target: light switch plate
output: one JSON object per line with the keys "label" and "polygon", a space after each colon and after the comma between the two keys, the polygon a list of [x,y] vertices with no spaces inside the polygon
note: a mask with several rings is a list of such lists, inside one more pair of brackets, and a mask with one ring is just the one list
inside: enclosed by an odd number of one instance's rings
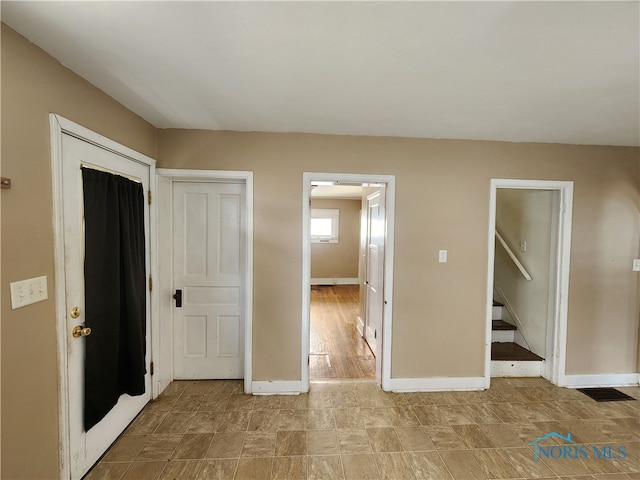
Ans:
{"label": "light switch plate", "polygon": [[448,257],[448,251],[446,250],[439,250],[439,263],[447,263]]}
{"label": "light switch plate", "polygon": [[16,309],[41,301],[48,299],[47,284],[47,277],[45,276],[10,283],[12,309]]}
{"label": "light switch plate", "polygon": [[633,262],[632,270],[635,271],[640,272],[640,259],[634,259]]}

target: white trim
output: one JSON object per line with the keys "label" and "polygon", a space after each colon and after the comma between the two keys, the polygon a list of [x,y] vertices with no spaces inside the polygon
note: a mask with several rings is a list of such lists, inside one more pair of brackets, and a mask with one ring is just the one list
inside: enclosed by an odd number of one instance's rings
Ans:
{"label": "white trim", "polygon": [[383,329],[383,342],[382,389],[388,390],[391,377],[391,364],[392,358],[391,354],[392,338],[392,310],[394,270],[395,214],[395,175],[391,180],[387,182],[387,194],[385,206],[387,214],[387,237],[385,241],[385,305]]}
{"label": "white trim", "polygon": [[58,412],[59,424],[60,479],[67,479],[71,477],[70,462],[70,440],[68,382],[68,376],[63,373],[68,371],[67,344],[67,331],[60,326],[66,323],[66,314],[65,273],[63,204],[62,167],[62,128],[55,114],[49,114],[52,164],[53,218],[54,235],[55,303],[56,308],[57,338],[58,384],[59,406]]}
{"label": "white trim", "polygon": [[302,219],[302,335],[301,362],[301,383],[303,392],[309,391],[309,365],[308,361],[310,349],[310,313],[311,245],[309,229],[310,217],[311,181],[327,181],[353,183],[385,184],[386,220],[385,255],[384,262],[384,295],[382,339],[382,372],[376,372],[381,374],[381,388],[386,391],[390,390],[391,381],[393,290],[395,215],[395,175],[357,174],[317,172],[303,172]]}
{"label": "white trim", "polygon": [[[51,122],[56,122],[58,126],[55,129],[59,134],[66,133],[82,140],[100,147],[101,148],[131,159],[146,165],[155,167],[156,161],[152,158],[147,156],[88,129],[57,114],[51,113],[49,116]],[[58,140],[60,142],[61,135]]]}
{"label": "white trim", "polygon": [[[248,394],[253,392],[252,371],[252,335],[253,313],[253,234],[254,194],[253,171],[196,170],[157,168],[156,172],[158,176],[166,178],[171,182],[177,181],[192,182],[245,182],[246,210],[246,217],[247,231],[245,248],[246,254],[245,277],[245,343],[244,348],[245,352],[244,367],[244,391]],[[165,261],[171,256],[161,256],[159,261]]]}
{"label": "white trim", "polygon": [[557,190],[560,194],[558,217],[553,217],[558,219],[557,258],[557,281],[555,287],[555,316],[552,329],[546,333],[553,336],[553,352],[547,352],[545,365],[540,374],[558,386],[565,386],[566,347],[571,240],[573,201],[573,181],[567,181],[523,180],[517,179],[493,179],[490,182],[487,283],[486,312],[485,361],[485,387],[489,388],[491,373],[491,325],[493,301],[493,286],[495,251],[496,205],[497,188]]}
{"label": "white trim", "polygon": [[485,381],[484,377],[430,377],[426,378],[392,378],[389,382],[389,390],[395,392],[427,392],[450,391],[458,391],[481,390],[485,389]]}
{"label": "white trim", "polygon": [[556,182],[563,185],[560,192],[557,244],[557,272],[555,290],[555,303],[554,334],[553,338],[554,344],[553,353],[555,357],[551,362],[547,361],[548,369],[545,377],[558,386],[565,386],[565,380],[567,332],[569,293],[569,282],[572,228],[573,202],[573,182]]}
{"label": "white trim", "polygon": [[364,336],[364,323],[363,319],[359,316],[358,315],[356,324],[357,326],[357,330],[360,336]]}
{"label": "white trim", "polygon": [[[51,152],[53,223],[54,241],[55,297],[59,402],[59,434],[60,478],[65,479],[70,478],[71,472],[69,418],[68,379],[66,373],[68,369],[66,315],[66,304],[64,234],[62,169],[63,165],[62,134],[68,134],[99,147],[148,166],[150,177],[149,187],[153,196],[155,189],[155,160],[88,129],[57,114],[49,113]],[[154,348],[154,336],[159,326],[158,320],[153,313],[157,305],[155,291],[150,293],[151,323],[151,348],[150,357],[153,362]],[[149,209],[150,230],[149,253],[151,265],[154,257],[156,220],[154,208]],[[154,398],[154,385],[152,380],[151,385],[151,397]],[[157,272],[150,265],[152,276]]]}
{"label": "white trim", "polygon": [[[150,250],[149,255],[149,274],[152,278],[152,282],[158,278],[158,218],[155,206],[157,199],[157,188],[155,160],[149,170],[149,190],[152,201],[149,210],[150,223],[149,228],[149,246]],[[152,288],[150,292],[151,324],[151,336],[150,340],[151,346],[151,351],[150,360],[155,366],[156,360],[160,355],[159,331],[160,327],[159,316],[159,296],[156,288]],[[151,400],[157,398],[160,393],[159,384],[155,381],[156,371],[151,378]]]}
{"label": "white trim", "polygon": [[254,381],[252,384],[252,393],[255,395],[297,395],[303,392],[301,381]]}
{"label": "white trim", "polygon": [[310,282],[312,286],[313,285],[359,285],[359,279],[357,278],[320,278],[311,278]]}
{"label": "white trim", "polygon": [[491,360],[491,373],[492,377],[540,377],[543,367],[543,361],[513,361]]}
{"label": "white trim", "polygon": [[209,180],[219,182],[250,182],[253,184],[253,171],[210,170],[177,169],[161,168],[157,168],[156,173],[159,175],[170,178],[174,181],[193,182],[201,182]]}
{"label": "white trim", "polygon": [[580,375],[565,375],[565,386],[569,388],[607,387],[636,386],[640,384],[640,374],[636,373],[620,373],[616,374],[602,374]]}
{"label": "white trim", "polygon": [[157,362],[154,381],[157,382],[158,391],[162,392],[173,381],[173,349],[171,319],[173,304],[171,296],[171,290],[173,283],[173,250],[171,242],[173,238],[172,211],[173,202],[172,193],[172,180],[159,174],[156,175],[157,197],[153,204],[158,216],[158,229],[157,246],[159,255],[158,266],[158,276],[155,280],[158,296],[159,309],[157,310],[161,326],[158,332],[159,354],[156,358]]}

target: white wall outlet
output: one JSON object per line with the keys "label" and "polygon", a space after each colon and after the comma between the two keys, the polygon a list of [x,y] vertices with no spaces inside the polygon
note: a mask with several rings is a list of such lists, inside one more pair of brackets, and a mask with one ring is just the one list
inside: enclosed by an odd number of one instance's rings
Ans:
{"label": "white wall outlet", "polygon": [[446,250],[439,250],[439,263],[447,263],[448,259],[448,251]]}
{"label": "white wall outlet", "polygon": [[520,251],[522,252],[526,252],[527,250],[527,242],[525,241],[520,241]]}
{"label": "white wall outlet", "polygon": [[48,299],[47,282],[47,277],[45,276],[10,283],[12,309],[15,309],[44,300]]}
{"label": "white wall outlet", "polygon": [[640,259],[634,259],[633,262],[632,270],[635,271],[640,272]]}

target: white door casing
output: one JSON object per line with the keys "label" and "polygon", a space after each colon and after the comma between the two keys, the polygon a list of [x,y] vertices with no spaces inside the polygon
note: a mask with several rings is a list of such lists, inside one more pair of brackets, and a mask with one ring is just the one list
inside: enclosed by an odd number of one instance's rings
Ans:
{"label": "white door casing", "polygon": [[[81,478],[107,449],[152,397],[150,369],[151,353],[151,295],[147,290],[147,308],[146,327],[147,335],[146,356],[145,395],[133,397],[122,395],[117,404],[104,419],[88,431],[84,433],[83,418],[84,382],[84,338],[73,338],[71,334],[73,327],[84,323],[84,262],[83,203],[81,165],[107,171],[140,180],[145,191],[150,191],[154,161],[53,114],[50,121],[52,127],[54,214],[56,261],[56,305],[58,321],[58,339],[60,382],[61,478]],[[146,272],[150,272],[151,242],[152,236],[150,208],[145,201],[145,212]],[[77,306],[81,312],[78,318],[71,318],[70,311]],[[68,134],[67,130],[92,142],[85,141]]]}
{"label": "white door casing", "polygon": [[547,354],[542,370],[542,376],[558,386],[566,386],[566,349],[569,281],[573,200],[573,181],[528,180],[512,179],[491,179],[490,186],[488,247],[488,265],[486,315],[485,364],[484,387],[490,388],[491,370],[491,326],[493,298],[493,286],[495,250],[496,204],[497,188],[552,190],[558,192],[559,198],[553,204],[552,218],[555,240],[552,250],[554,257],[551,262],[555,267],[555,271],[550,273],[550,290],[549,295],[553,304],[549,308],[553,313],[547,327]]}
{"label": "white door casing", "polygon": [[376,376],[379,381],[381,354],[380,347],[382,334],[384,299],[384,258],[385,226],[384,189],[382,188],[367,196],[366,201],[367,212],[366,231],[366,278],[365,321],[364,336],[376,359]]}
{"label": "white door casing", "polygon": [[174,379],[223,379],[244,378],[244,310],[243,275],[245,267],[244,237],[246,233],[245,200],[245,185],[236,183],[188,182],[173,182],[173,266],[174,292],[181,291],[181,307],[177,307],[178,299],[174,301],[173,320],[173,357]]}
{"label": "white door casing", "polygon": [[248,171],[171,169],[159,168],[157,172],[158,201],[154,202],[158,217],[158,234],[157,238],[158,264],[157,289],[154,285],[158,308],[158,328],[156,337],[159,347],[155,362],[161,368],[156,368],[154,377],[160,390],[166,387],[174,378],[173,365],[173,316],[175,303],[172,297],[174,293],[173,264],[173,184],[179,182],[188,182],[241,183],[245,185],[244,213],[246,228],[243,238],[245,257],[243,277],[244,355],[244,393],[252,393],[253,388],[252,375],[252,348],[253,286],[253,172]]}

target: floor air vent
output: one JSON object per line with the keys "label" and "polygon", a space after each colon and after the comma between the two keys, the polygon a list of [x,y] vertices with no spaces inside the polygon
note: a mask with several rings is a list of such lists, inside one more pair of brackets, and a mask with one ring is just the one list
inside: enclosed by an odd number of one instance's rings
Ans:
{"label": "floor air vent", "polygon": [[576,389],[593,399],[599,402],[618,401],[635,400],[634,398],[614,388],[581,388]]}

